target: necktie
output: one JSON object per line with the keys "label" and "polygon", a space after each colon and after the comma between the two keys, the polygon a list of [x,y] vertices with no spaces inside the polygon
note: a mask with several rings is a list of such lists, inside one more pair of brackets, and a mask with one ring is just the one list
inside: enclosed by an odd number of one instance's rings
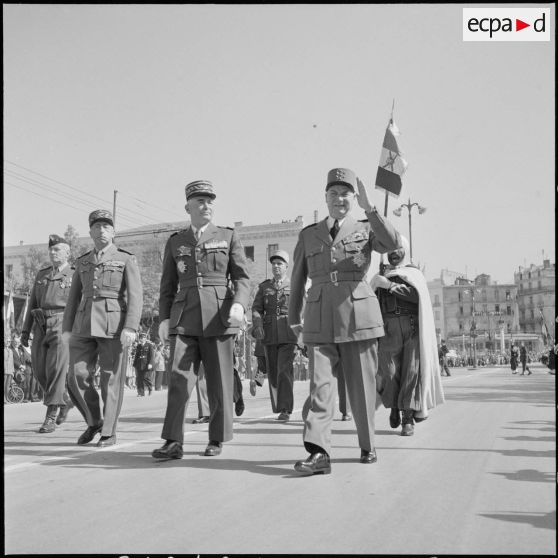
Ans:
{"label": "necktie", "polygon": [[338,220],[335,220],[335,221],[331,229],[330,230],[330,235],[332,239],[335,239],[340,227],[339,226]]}

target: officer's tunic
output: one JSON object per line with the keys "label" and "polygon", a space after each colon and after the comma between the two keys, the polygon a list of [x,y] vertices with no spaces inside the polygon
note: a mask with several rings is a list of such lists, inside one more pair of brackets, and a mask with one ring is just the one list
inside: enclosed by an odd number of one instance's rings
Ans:
{"label": "officer's tunic", "polygon": [[[322,451],[331,452],[331,426],[335,403],[337,364],[341,363],[345,377],[348,397],[354,415],[360,447],[369,452],[374,446],[374,415],[376,392],[377,350],[377,338],[384,334],[383,323],[378,301],[366,279],[366,274],[370,265],[372,249],[382,253],[397,249],[400,239],[394,228],[373,209],[365,222],[355,220],[350,215],[345,218],[335,238],[331,240],[326,219],[305,228],[300,232],[294,254],[288,322],[292,325],[303,323],[303,340],[308,347],[310,379],[310,395],[302,410],[305,423],[303,438],[308,452]],[[312,283],[307,296],[302,320],[306,281],[310,278]]]}
{"label": "officer's tunic", "polygon": [[402,410],[420,410],[420,394],[419,373],[420,369],[418,304],[419,296],[416,289],[398,276],[393,276],[389,279],[395,285],[388,290],[381,288],[377,290],[384,321],[385,335],[379,342],[379,362],[378,369],[379,383],[378,390],[381,395],[382,402],[386,408],[396,408]]}
{"label": "officer's tunic", "polygon": [[[143,295],[139,269],[135,256],[111,243],[98,258],[95,249],[78,258],[63,321],[63,331],[71,331],[70,352],[70,364],[68,385],[73,400],[89,426],[96,426],[103,420],[102,436],[111,436],[115,434],[117,422],[121,407],[125,380],[125,368],[122,364],[123,353],[120,335],[124,327],[137,331],[139,325],[143,303]],[[101,372],[100,381],[104,415],[101,411],[98,393],[94,386],[93,377],[98,363]]]}
{"label": "officer's tunic", "polygon": [[253,327],[263,327],[264,337],[262,341],[265,351],[272,408],[272,412],[283,412],[292,413],[294,402],[293,390],[294,376],[293,366],[297,342],[297,338],[288,324],[288,306],[290,294],[290,280],[286,277],[278,289],[273,279],[268,279],[261,283],[258,287],[252,307],[252,319]]}
{"label": "officer's tunic", "polygon": [[[66,306],[70,290],[74,268],[67,264],[60,270],[54,270],[53,266],[47,266],[38,272],[32,289],[22,331],[33,333],[33,341],[31,347],[31,354],[33,366],[33,372],[44,393],[43,404],[48,405],[66,405],[65,395],[69,358],[68,346],[61,341],[63,312]],[[33,317],[31,311],[41,309],[45,319],[45,325],[41,326]]]}
{"label": "officer's tunic", "polygon": [[204,364],[210,408],[209,440],[223,442],[232,440],[233,398],[233,358],[234,336],[239,330],[238,326],[231,327],[228,323],[229,312],[233,303],[240,303],[245,309],[248,304],[250,290],[247,264],[241,242],[233,229],[225,227],[219,227],[209,223],[198,241],[191,227],[172,235],[166,244],[161,281],[159,308],[160,321],[169,319],[169,332],[171,339],[171,370],[169,383],[167,408],[162,434],[163,439],[183,442],[185,409],[192,390],[196,383],[200,362]]}

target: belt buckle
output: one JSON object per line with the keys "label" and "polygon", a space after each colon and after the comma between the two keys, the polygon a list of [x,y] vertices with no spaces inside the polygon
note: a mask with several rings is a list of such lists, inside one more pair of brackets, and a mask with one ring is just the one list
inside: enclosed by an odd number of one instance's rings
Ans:
{"label": "belt buckle", "polygon": [[331,272],[330,273],[330,279],[332,283],[336,286],[338,286],[338,271],[336,270]]}
{"label": "belt buckle", "polygon": [[199,276],[196,277],[197,287],[199,288],[203,288],[203,277]]}

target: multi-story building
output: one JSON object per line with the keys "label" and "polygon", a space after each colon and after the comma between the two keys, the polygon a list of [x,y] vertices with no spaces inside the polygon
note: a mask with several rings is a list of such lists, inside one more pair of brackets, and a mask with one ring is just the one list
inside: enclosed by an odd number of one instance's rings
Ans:
{"label": "multi-story building", "polygon": [[492,281],[489,275],[483,273],[471,281],[460,275],[452,276],[442,273],[441,278],[428,283],[429,292],[431,297],[438,341],[444,337],[449,347],[463,354],[471,354],[474,345],[478,355],[508,352],[512,342],[520,343],[524,342],[528,350],[539,351],[542,347],[542,339],[539,333],[524,331],[520,324],[520,313],[518,309],[518,288],[516,284],[499,284]]}
{"label": "multi-story building", "polygon": [[520,267],[514,274],[514,282],[517,287],[517,300],[519,312],[519,324],[521,331],[538,334],[547,333],[551,338],[548,342],[555,339],[555,263],[551,264],[549,259],[544,259],[542,265],[531,265],[527,267]]}

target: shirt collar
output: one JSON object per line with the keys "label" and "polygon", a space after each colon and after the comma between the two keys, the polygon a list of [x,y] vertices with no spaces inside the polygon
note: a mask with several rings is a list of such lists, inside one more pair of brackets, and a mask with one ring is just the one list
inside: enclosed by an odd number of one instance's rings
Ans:
{"label": "shirt collar", "polygon": [[[332,228],[336,219],[330,216],[328,216],[327,221],[328,230]],[[337,219],[339,227],[340,229],[342,225],[345,219],[345,218],[341,219]]]}
{"label": "shirt collar", "polygon": [[209,225],[209,223],[208,223],[199,228],[199,229],[192,225],[191,224],[192,231],[193,231],[195,235],[199,233],[199,236],[201,236],[205,231]]}

